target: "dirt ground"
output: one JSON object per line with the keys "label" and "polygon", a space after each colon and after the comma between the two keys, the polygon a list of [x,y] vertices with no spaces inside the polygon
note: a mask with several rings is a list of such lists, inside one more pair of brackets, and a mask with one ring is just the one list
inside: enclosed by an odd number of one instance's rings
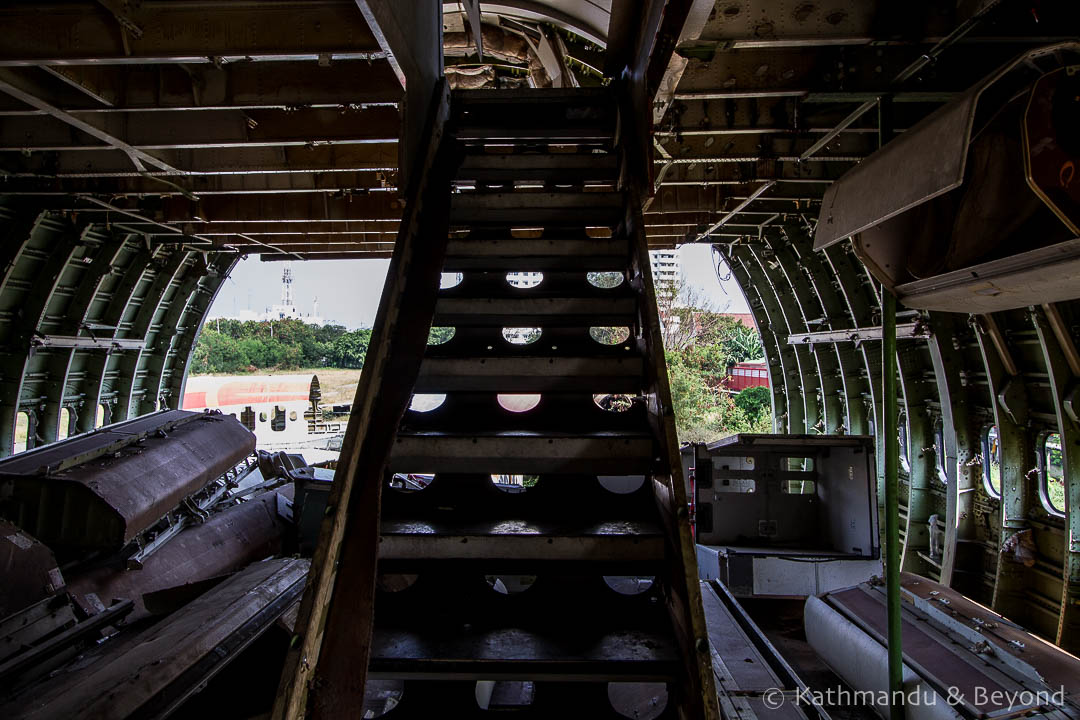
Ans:
{"label": "dirt ground", "polygon": [[[318,377],[322,395],[321,405],[325,406],[352,403],[361,371],[357,369],[340,369],[324,367],[283,371],[273,371],[261,372],[256,374],[281,374],[296,375],[313,374]],[[218,372],[212,375],[223,375]]]}
{"label": "dirt ground", "polygon": [[317,376],[320,384],[322,395],[321,404],[325,406],[336,404],[352,403],[361,371],[357,369],[318,368],[296,372],[311,372]]}

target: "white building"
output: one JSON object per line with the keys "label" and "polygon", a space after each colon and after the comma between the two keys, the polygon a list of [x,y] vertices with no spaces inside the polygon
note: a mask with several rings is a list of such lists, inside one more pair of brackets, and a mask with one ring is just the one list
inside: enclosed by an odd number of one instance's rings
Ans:
{"label": "white building", "polygon": [[520,288],[530,288],[536,286],[543,280],[543,273],[534,271],[532,272],[513,272],[507,274],[507,280],[510,285]]}
{"label": "white building", "polygon": [[283,269],[282,277],[281,302],[271,306],[262,313],[257,313],[249,309],[241,310],[232,316],[219,316],[223,319],[230,319],[242,321],[271,321],[289,319],[299,320],[307,324],[321,326],[326,324],[325,319],[318,315],[318,300],[317,296],[313,298],[313,310],[311,314],[305,315],[296,307],[292,285],[292,276],[290,264],[286,263]]}
{"label": "white building", "polygon": [[649,250],[653,280],[657,291],[672,290],[678,287],[681,277],[681,263],[678,249]]}

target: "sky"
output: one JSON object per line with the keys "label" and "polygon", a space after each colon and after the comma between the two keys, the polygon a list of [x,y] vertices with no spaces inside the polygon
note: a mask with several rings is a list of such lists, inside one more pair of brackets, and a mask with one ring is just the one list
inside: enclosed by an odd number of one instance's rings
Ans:
{"label": "sky", "polygon": [[[329,260],[288,263],[292,270],[295,303],[303,315],[313,314],[313,301],[318,298],[318,314],[327,320],[351,328],[370,327],[374,320],[389,264],[388,260]],[[235,317],[244,309],[262,314],[269,306],[280,302],[282,271],[286,264],[281,262],[262,262],[255,256],[250,256],[240,262],[223,285],[210,311],[209,317]],[[680,250],[683,277],[687,285],[695,288],[714,310],[738,313],[749,312],[741,291],[734,279],[723,283],[718,280],[709,245],[684,245]]]}

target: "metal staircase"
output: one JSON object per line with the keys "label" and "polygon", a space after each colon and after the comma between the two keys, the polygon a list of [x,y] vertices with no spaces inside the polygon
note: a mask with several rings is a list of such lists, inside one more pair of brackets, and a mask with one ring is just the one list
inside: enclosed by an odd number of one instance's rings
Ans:
{"label": "metal staircase", "polygon": [[[716,701],[640,209],[623,141],[629,128],[611,89],[454,92],[424,184],[445,173],[450,197],[444,257],[439,242],[429,251],[442,260],[443,286],[434,296],[420,292],[433,327],[454,329],[449,341],[427,345],[413,373],[390,361],[363,374],[375,373],[357,393],[383,393],[388,382],[415,377],[414,397],[392,436],[386,474],[373,475],[383,488],[336,489],[331,508],[319,545],[344,537],[341,554],[322,546],[301,615],[313,636],[301,637],[284,679],[294,684],[290,707],[317,717],[355,708],[356,681],[332,666],[368,661],[366,708],[375,711],[398,702],[387,717],[469,717],[498,709],[529,717],[717,717]],[[347,628],[348,613],[320,612],[321,603],[352,608],[352,622],[365,623],[367,596],[355,588],[372,569],[369,554],[349,553],[349,534],[362,523],[378,522],[377,574],[371,633]],[[345,442],[359,477],[373,456],[362,433],[386,434],[386,427],[354,418]],[[412,218],[414,241],[437,227],[434,186],[416,190],[408,201],[424,206]],[[383,343],[414,346],[428,329],[390,320]],[[402,491],[386,483],[392,473],[434,475],[425,490]],[[412,257],[396,258],[419,274],[434,259],[418,246]],[[357,498],[381,496],[381,515],[364,511]],[[408,302],[389,281],[382,303]],[[337,512],[335,503],[352,503],[353,512]]]}

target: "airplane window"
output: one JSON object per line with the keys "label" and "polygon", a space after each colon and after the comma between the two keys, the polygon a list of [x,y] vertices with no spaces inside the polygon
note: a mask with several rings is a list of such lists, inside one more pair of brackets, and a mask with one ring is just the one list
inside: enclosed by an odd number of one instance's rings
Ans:
{"label": "airplane window", "polygon": [[285,409],[275,405],[273,419],[271,423],[271,430],[279,432],[284,430],[286,425],[286,414]]}
{"label": "airplane window", "polygon": [[[254,410],[251,406],[247,406],[241,413],[240,418],[242,424],[249,430],[254,431],[256,423]],[[262,420],[265,421],[265,415]]]}
{"label": "airplane window", "polygon": [[66,407],[62,407],[60,411],[59,415],[57,440],[61,440],[66,439],[69,435],[71,416],[70,410]]}
{"label": "airplane window", "polygon": [[1001,451],[998,432],[996,425],[990,425],[983,436],[982,448],[984,485],[990,497],[1001,498]]}
{"label": "airplane window", "polygon": [[899,456],[902,469],[906,472],[910,472],[910,467],[908,443],[908,438],[909,434],[906,413],[901,412],[898,422],[898,432]]}
{"label": "airplane window", "polygon": [[1041,493],[1043,504],[1050,513],[1057,515],[1064,515],[1066,509],[1064,479],[1064,472],[1061,439],[1059,433],[1051,433],[1044,437],[1039,455],[1040,463]]}
{"label": "airplane window", "polygon": [[946,464],[943,423],[940,419],[934,426],[934,446],[936,465],[938,473],[938,478],[943,484],[948,484],[948,476]]}
{"label": "airplane window", "polygon": [[18,412],[16,419],[15,434],[13,451],[17,453],[27,449],[27,439],[29,432],[29,414],[25,412]]}

